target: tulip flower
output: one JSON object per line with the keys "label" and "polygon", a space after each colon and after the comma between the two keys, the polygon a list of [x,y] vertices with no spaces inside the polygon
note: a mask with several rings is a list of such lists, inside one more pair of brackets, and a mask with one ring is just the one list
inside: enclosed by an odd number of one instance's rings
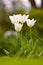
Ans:
{"label": "tulip flower", "polygon": [[32,27],[33,27],[36,22],[36,20],[32,19],[33,20],[28,19],[26,20],[27,26]]}
{"label": "tulip flower", "polygon": [[31,27],[33,27],[36,22],[36,20],[32,19],[33,20],[27,19],[26,22],[28,27],[30,27],[30,36],[32,43],[33,46],[33,41],[32,34]]}
{"label": "tulip flower", "polygon": [[23,26],[23,24],[17,23],[15,23],[14,26],[16,31],[19,32],[20,32]]}
{"label": "tulip flower", "polygon": [[12,24],[19,23],[21,15],[20,14],[18,15],[9,16],[10,19]]}
{"label": "tulip flower", "polygon": [[30,15],[24,15],[20,17],[20,23],[23,23],[21,24],[25,23],[29,16]]}

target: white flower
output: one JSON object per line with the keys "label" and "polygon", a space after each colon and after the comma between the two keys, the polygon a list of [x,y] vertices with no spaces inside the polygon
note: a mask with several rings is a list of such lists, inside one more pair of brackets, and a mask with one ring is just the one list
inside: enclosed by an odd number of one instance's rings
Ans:
{"label": "white flower", "polygon": [[36,20],[32,19],[33,20],[28,19],[26,20],[27,26],[32,27],[33,27],[36,22]]}
{"label": "white flower", "polygon": [[21,31],[23,24],[17,23],[15,23],[14,26],[16,31],[19,32]]}
{"label": "white flower", "polygon": [[20,23],[23,23],[21,24],[26,23],[24,22],[28,19],[29,15],[24,15],[20,17]]}
{"label": "white flower", "polygon": [[11,20],[12,24],[19,23],[23,23],[21,24],[25,23],[29,16],[30,15],[26,15],[16,14],[18,15],[9,16],[10,20]]}
{"label": "white flower", "polygon": [[20,13],[19,15],[17,15],[9,16],[10,20],[11,20],[12,24],[17,23],[19,23],[21,15]]}

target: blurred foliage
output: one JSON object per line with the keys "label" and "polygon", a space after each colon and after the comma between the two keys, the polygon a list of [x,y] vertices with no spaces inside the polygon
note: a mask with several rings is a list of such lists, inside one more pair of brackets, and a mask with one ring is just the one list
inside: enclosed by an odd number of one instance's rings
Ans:
{"label": "blurred foliage", "polygon": [[37,20],[36,26],[38,30],[39,34],[39,35],[43,37],[43,8],[38,9],[36,8],[32,8],[32,9],[29,14],[31,19],[33,18]]}
{"label": "blurred foliage", "polygon": [[[43,53],[42,53],[41,52],[42,50],[43,52],[43,40],[42,40],[38,38],[34,35],[33,34],[33,39],[34,45],[32,45],[32,41],[29,37],[29,39],[25,36],[21,36],[21,33],[18,38],[15,36],[9,36],[5,38],[6,37],[0,36],[0,55],[6,55],[13,56],[14,55],[19,56],[23,56],[24,57],[30,55],[38,56],[40,57],[42,55]],[[7,55],[5,51],[4,50],[4,49],[10,53],[8,54]],[[41,55],[39,56],[40,53],[41,53]],[[22,34],[23,34],[23,33],[22,32]]]}

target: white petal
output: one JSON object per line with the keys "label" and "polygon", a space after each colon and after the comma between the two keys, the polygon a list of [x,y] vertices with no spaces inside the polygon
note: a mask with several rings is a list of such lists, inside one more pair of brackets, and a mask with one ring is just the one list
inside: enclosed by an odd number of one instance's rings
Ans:
{"label": "white petal", "polygon": [[13,16],[9,16],[10,19],[13,25],[14,22],[14,20]]}

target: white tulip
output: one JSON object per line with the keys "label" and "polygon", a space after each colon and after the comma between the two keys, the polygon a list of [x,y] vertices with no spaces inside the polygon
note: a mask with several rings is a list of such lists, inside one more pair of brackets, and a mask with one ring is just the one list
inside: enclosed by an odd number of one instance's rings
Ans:
{"label": "white tulip", "polygon": [[9,16],[10,20],[11,20],[12,24],[17,23],[19,23],[21,15],[20,14],[18,15]]}
{"label": "white tulip", "polygon": [[36,20],[32,19],[33,20],[28,19],[26,20],[27,26],[32,27],[33,27],[36,22]]}
{"label": "white tulip", "polygon": [[16,31],[19,32],[21,31],[23,24],[17,23],[15,23],[14,26]]}
{"label": "white tulip", "polygon": [[24,22],[28,19],[29,15],[24,15],[20,17],[20,23],[23,23],[21,24],[26,23]]}

